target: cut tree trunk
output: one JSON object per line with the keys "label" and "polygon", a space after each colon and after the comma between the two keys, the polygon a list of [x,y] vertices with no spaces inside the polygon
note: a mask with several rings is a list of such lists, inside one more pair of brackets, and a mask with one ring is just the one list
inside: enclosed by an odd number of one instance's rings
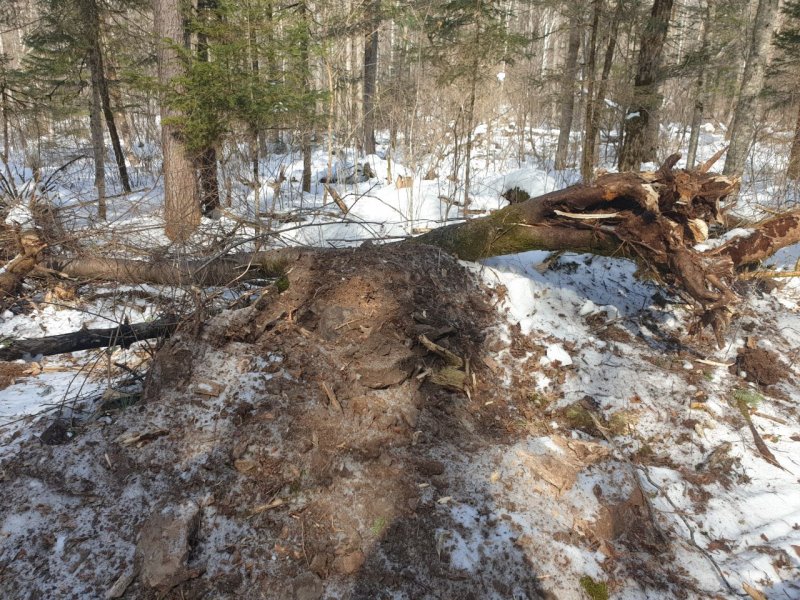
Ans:
{"label": "cut tree trunk", "polygon": [[67,353],[96,348],[102,348],[116,346],[128,347],[133,343],[144,340],[169,336],[177,327],[178,319],[162,319],[156,321],[131,325],[123,324],[116,327],[105,329],[83,329],[75,332],[39,338],[20,339],[0,348],[0,361],[12,361],[40,355],[45,356]]}

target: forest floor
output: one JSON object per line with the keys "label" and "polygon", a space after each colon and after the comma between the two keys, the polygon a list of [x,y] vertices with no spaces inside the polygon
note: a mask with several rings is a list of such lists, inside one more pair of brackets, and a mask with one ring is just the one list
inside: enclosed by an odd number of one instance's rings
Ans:
{"label": "forest floor", "polygon": [[[155,355],[145,382],[109,385],[112,364],[146,359],[148,346],[0,365],[0,596],[7,598],[376,598],[762,598],[800,598],[800,280],[742,283],[743,302],[722,350],[710,338],[689,336],[690,310],[664,288],[637,277],[635,264],[621,259],[533,252],[474,263],[458,262],[434,247],[365,244],[307,255],[291,265],[287,277],[257,290],[257,301],[190,320]],[[155,311],[138,286],[75,295],[54,290],[3,315],[0,335],[33,337],[97,325],[111,319],[149,320]],[[795,246],[774,257],[777,267],[793,268],[800,249]],[[540,174],[519,172],[514,182]]]}

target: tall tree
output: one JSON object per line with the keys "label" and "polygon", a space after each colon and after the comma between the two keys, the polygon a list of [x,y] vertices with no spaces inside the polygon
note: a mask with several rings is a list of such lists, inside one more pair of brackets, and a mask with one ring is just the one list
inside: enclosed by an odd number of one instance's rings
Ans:
{"label": "tall tree", "polygon": [[602,0],[595,0],[595,7],[592,27],[591,48],[588,68],[589,80],[587,86],[585,129],[581,165],[581,176],[584,182],[589,182],[592,177],[596,159],[596,151],[599,133],[599,118],[605,102],[608,84],[618,39],[619,26],[622,18],[626,0],[618,0],[610,24],[609,33],[600,80],[596,90],[594,82],[595,74],[595,61],[597,30],[599,25],[599,18]]}
{"label": "tall tree", "polygon": [[185,75],[180,50],[185,32],[180,0],[153,0],[155,31],[157,43],[158,77],[162,92],[160,107],[161,113],[164,195],[165,233],[172,241],[185,242],[200,223],[201,217],[198,185],[193,162],[175,124],[175,119],[182,116],[166,98],[164,91],[175,88],[179,79]]}
{"label": "tall tree", "polygon": [[697,155],[697,145],[700,138],[700,129],[703,119],[703,113],[706,107],[706,81],[708,77],[709,43],[712,15],[711,2],[702,2],[700,8],[703,15],[700,25],[700,49],[695,60],[697,65],[697,76],[695,80],[694,103],[692,110],[691,132],[689,134],[689,146],[686,153],[686,169],[693,169]]}
{"label": "tall tree", "polygon": [[786,2],[782,9],[786,19],[785,27],[776,36],[776,45],[782,52],[778,66],[778,72],[788,76],[787,87],[791,88],[790,98],[797,106],[797,113],[787,169],[787,178],[794,181],[800,180],[800,102],[795,91],[798,81],[797,73],[800,66],[800,0],[791,0]]}
{"label": "tall tree", "polygon": [[638,170],[642,162],[656,160],[657,129],[652,126],[658,119],[657,114],[663,99],[659,91],[662,57],[674,0],[655,0],[642,35],[633,93],[633,101],[625,120],[623,143],[620,151],[619,162],[619,170]]}
{"label": "tall tree", "polygon": [[[201,205],[203,214],[208,214],[220,207],[216,140],[209,140],[208,144],[195,153],[195,161],[197,166],[201,197]],[[211,61],[209,46],[208,29],[214,27],[219,19],[217,0],[199,0],[197,4],[197,20],[198,25],[197,38],[197,56],[199,61],[207,63]]]}
{"label": "tall tree", "polygon": [[742,175],[747,155],[754,140],[758,120],[757,111],[758,107],[757,100],[763,88],[767,64],[771,55],[772,40],[776,17],[780,0],[758,0],[758,4],[752,30],[748,40],[748,52],[731,124],[729,128],[730,142],[723,171],[727,175]]}
{"label": "tall tree", "polygon": [[380,15],[379,17],[380,5],[379,0],[370,0],[368,8],[367,29],[364,39],[363,93],[363,137],[364,151],[368,154],[374,154],[376,150],[375,131],[375,99],[377,79],[378,63],[379,33]]}
{"label": "tall tree", "polygon": [[559,125],[559,134],[555,158],[555,169],[560,170],[566,167],[567,158],[575,104],[575,86],[578,69],[577,61],[581,38],[583,33],[579,14],[580,6],[573,6],[569,21],[569,34],[560,93],[559,104],[561,109]]}

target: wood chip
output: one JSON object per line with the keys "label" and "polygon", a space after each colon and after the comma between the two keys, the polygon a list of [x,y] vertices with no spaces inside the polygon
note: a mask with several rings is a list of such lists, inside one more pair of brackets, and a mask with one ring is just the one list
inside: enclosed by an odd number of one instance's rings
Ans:
{"label": "wood chip", "polygon": [[137,445],[137,447],[142,447],[147,442],[169,434],[169,430],[165,429],[158,429],[153,431],[140,433],[128,434],[123,434],[116,438],[115,441],[116,442],[123,446]]}
{"label": "wood chip", "polygon": [[321,386],[323,390],[326,394],[328,398],[330,405],[334,407],[338,411],[341,413],[343,411],[342,407],[337,398],[333,390],[330,385],[325,382],[321,382]]}
{"label": "wood chip", "polygon": [[745,582],[744,581],[742,585],[745,592],[749,595],[752,600],[767,600],[767,596],[762,592]]}
{"label": "wood chip", "polygon": [[734,365],[736,363],[727,363],[719,362],[711,360],[703,359],[695,359],[695,362],[706,365],[711,366],[715,366],[719,367],[728,368]]}
{"label": "wood chip", "polygon": [[615,218],[619,216],[619,213],[592,213],[588,214],[567,212],[558,210],[553,210],[556,215],[573,219],[586,220],[597,220]]}
{"label": "wood chip", "polygon": [[423,334],[418,337],[421,344],[428,349],[428,350],[437,354],[446,360],[449,365],[459,368],[464,367],[464,360],[460,357],[449,350],[435,343]]}
{"label": "wood chip", "polygon": [[254,516],[261,513],[281,506],[285,504],[285,501],[279,498],[274,498],[271,502],[254,507],[251,511],[250,516]]}

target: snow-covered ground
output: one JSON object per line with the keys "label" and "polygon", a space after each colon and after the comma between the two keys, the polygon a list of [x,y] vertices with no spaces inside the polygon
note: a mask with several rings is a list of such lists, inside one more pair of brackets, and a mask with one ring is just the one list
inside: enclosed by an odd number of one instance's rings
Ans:
{"label": "snow-covered ground", "polygon": [[[753,588],[773,598],[800,598],[800,369],[800,280],[792,278],[769,292],[751,290],[721,350],[687,340],[687,312],[656,285],[636,278],[636,265],[621,259],[530,252],[466,265],[504,297],[498,308],[506,322],[496,334],[508,342],[514,334],[528,337],[542,352],[521,354],[502,347],[493,358],[502,372],[500,385],[514,386],[515,371],[525,369],[536,384],[531,401],[545,405],[553,421],[508,445],[496,445],[478,456],[445,456],[451,471],[471,474],[458,480],[453,498],[437,507],[455,523],[436,539],[457,571],[480,571],[484,554],[505,548],[509,539],[543,574],[543,587],[561,598],[579,598],[588,587],[578,581],[607,581],[608,563],[621,560],[595,530],[600,527],[624,527],[629,503],[654,511],[660,533],[631,531],[650,552],[648,568],[656,569],[658,535],[672,535],[672,555],[664,562],[695,584],[686,597],[736,597]],[[334,160],[334,173],[348,175],[367,162],[374,176],[366,181],[335,186],[349,211],[344,216],[319,183],[305,196],[297,190],[303,163],[295,156],[274,157],[263,172],[275,174],[284,164],[288,180],[276,189],[264,184],[259,200],[245,192],[215,220],[205,219],[192,243],[254,248],[253,207],[294,218],[273,221],[272,245],[344,246],[406,237],[463,218],[463,192],[447,177],[448,163],[438,165],[438,177],[430,180],[382,154],[359,158],[342,151]],[[135,351],[118,349],[47,358],[29,357],[37,367],[0,391],[0,465],[20,448],[36,415],[73,410],[88,419],[110,384],[111,367]],[[111,201],[109,225],[98,225],[88,204],[77,202],[74,182],[55,193],[67,220],[84,242],[123,256],[132,248],[172,250],[163,232],[158,187]],[[94,288],[95,300],[35,297],[29,310],[0,314],[0,342],[5,338],[36,337],[153,318],[154,310],[148,301]],[[578,181],[575,169],[559,172],[530,158],[520,161],[501,151],[502,158],[477,153],[469,206],[472,214],[484,214],[506,205],[502,192],[518,187],[533,197]],[[794,206],[796,199],[763,173],[777,168],[772,148],[758,146],[736,212],[744,216],[764,215],[764,208]],[[748,336],[781,358],[785,381],[764,390],[729,371]],[[578,429],[567,429],[558,415],[588,397],[614,430],[613,439],[593,438]],[[757,406],[752,421],[781,466],[770,465],[759,453],[748,427],[742,425],[734,396],[748,392]],[[645,570],[608,582],[616,598],[648,598]],[[723,132],[709,124],[701,137],[700,160],[707,159],[725,144]],[[769,263],[779,269],[794,270],[800,247],[781,250]],[[558,536],[565,528],[598,540],[592,552]],[[328,175],[328,156],[321,150],[313,157],[314,181]],[[10,519],[0,523],[0,542],[17,534],[24,525]],[[503,128],[493,128],[496,144],[501,150],[513,142]],[[540,130],[543,145],[553,146],[553,131]],[[411,177],[411,186],[398,186],[398,177]],[[491,504],[494,514],[477,509]]]}

